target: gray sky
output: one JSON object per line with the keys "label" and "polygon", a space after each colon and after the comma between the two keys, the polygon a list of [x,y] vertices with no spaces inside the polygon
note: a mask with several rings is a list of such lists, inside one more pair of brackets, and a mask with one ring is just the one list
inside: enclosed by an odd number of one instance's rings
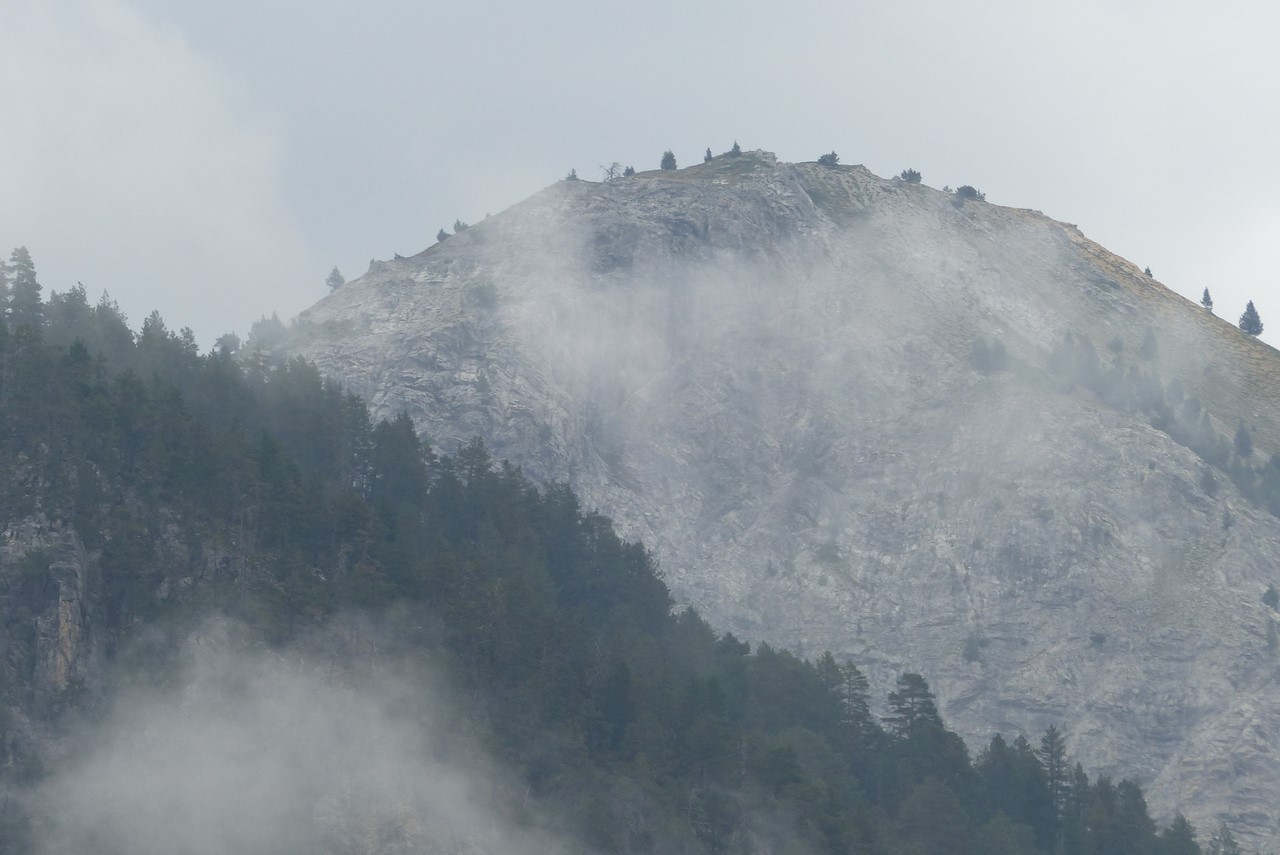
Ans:
{"label": "gray sky", "polygon": [[670,146],[684,166],[738,142],[799,162],[831,150],[886,177],[913,166],[931,186],[974,184],[994,203],[1040,209],[1153,272],[1174,290],[1195,299],[1209,286],[1219,314],[1234,321],[1253,298],[1273,342],[1280,339],[1280,6],[1272,2],[1155,2],[1123,0],[850,3],[821,0],[612,3],[558,0],[541,3],[294,0],[5,0],[0,37],[0,247],[29,246],[47,290],[83,282],[92,297],[109,290],[136,326],[155,307],[173,327],[192,326],[202,347],[272,311],[289,318],[325,294],[324,277],[335,264],[352,279],[374,259],[419,252],[457,218],[472,222],[521,200],[574,169],[593,180],[611,160],[648,170]]}

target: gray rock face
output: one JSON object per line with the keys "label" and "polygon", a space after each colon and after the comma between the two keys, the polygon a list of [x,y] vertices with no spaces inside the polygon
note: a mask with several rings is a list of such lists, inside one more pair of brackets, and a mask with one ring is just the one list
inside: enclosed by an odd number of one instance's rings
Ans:
{"label": "gray rock face", "polygon": [[[1280,674],[1274,612],[1259,601],[1269,582],[1280,582],[1280,520],[1245,502],[1223,476],[1212,496],[1202,486],[1203,462],[1164,433],[1049,375],[1045,355],[1068,332],[1089,337],[1104,357],[1178,380],[1228,435],[1245,419],[1260,456],[1280,449],[1278,353],[1167,290],[1068,226],[1033,212],[968,201],[850,167],[781,164],[759,151],[671,173],[647,173],[608,183],[564,182],[411,258],[379,263],[299,317],[290,347],[368,398],[380,416],[406,410],[435,444],[449,450],[477,434],[536,479],[570,481],[584,498],[654,550],[677,599],[700,609],[718,628],[813,655],[826,648],[863,666],[882,690],[904,669],[927,677],[948,720],[977,748],[996,731],[1036,736],[1050,723],[1066,729],[1070,751],[1090,772],[1138,778],[1158,815],[1180,810],[1206,833],[1223,817],[1251,845],[1280,845]],[[969,352],[977,340],[1001,342],[1011,358],[1008,370],[985,375],[972,367]],[[1161,355],[1143,359],[1138,347],[1150,328]]]}
{"label": "gray rock face", "polygon": [[[27,587],[36,606],[32,615],[34,631],[28,640],[4,639],[5,665],[22,678],[11,683],[29,686],[30,708],[44,716],[54,711],[69,691],[75,691],[101,663],[101,644],[94,638],[89,618],[91,594],[88,583],[90,560],[77,533],[69,527],[51,525],[41,514],[16,521],[0,538],[0,565],[17,565],[17,572],[2,575],[9,588]],[[26,665],[17,664],[13,659],[28,660]]]}

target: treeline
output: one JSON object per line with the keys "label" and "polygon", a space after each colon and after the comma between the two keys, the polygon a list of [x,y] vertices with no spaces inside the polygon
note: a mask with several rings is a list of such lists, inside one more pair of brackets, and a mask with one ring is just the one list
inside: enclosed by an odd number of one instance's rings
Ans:
{"label": "treeline", "polygon": [[[9,521],[37,513],[71,524],[97,559],[94,629],[120,655],[155,622],[189,620],[214,610],[236,616],[270,643],[283,644],[343,611],[409,609],[421,630],[405,640],[451,671],[487,749],[517,773],[522,790],[494,807],[518,823],[558,815],[586,852],[1009,853],[1182,855],[1202,851],[1184,819],[1158,831],[1136,783],[1089,779],[1052,728],[1035,743],[996,737],[975,759],[942,719],[928,685],[918,674],[901,675],[878,718],[868,681],[855,664],[826,655],[814,662],[715,632],[692,609],[677,612],[644,546],[619,539],[607,518],[584,511],[566,485],[535,486],[508,463],[495,463],[478,439],[449,456],[436,455],[404,416],[374,424],[363,404],[300,360],[278,362],[264,352],[237,354],[232,342],[201,356],[187,332],[172,333],[154,313],[135,337],[109,299],[92,306],[77,289],[12,312],[0,329],[0,503]],[[27,625],[56,595],[46,566],[31,561],[0,574],[0,603],[8,645],[0,707],[32,710]],[[0,732],[0,776],[40,778],[40,768],[22,762],[21,732]],[[242,568],[183,587],[176,582],[210,552],[243,556]],[[0,804],[0,851],[25,851],[23,806]],[[92,706],[95,687],[81,687],[64,703]],[[146,668],[164,674],[165,650]]]}

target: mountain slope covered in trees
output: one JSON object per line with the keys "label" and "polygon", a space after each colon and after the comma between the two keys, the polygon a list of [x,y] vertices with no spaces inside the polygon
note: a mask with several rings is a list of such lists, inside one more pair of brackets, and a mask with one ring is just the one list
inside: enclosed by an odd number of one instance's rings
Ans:
{"label": "mountain slope covered in trees", "polygon": [[[75,288],[0,329],[0,483],[4,538],[0,548],[0,810],[2,851],[168,852],[197,816],[113,815],[74,801],[64,777],[95,750],[121,696],[171,691],[183,682],[182,638],[199,637],[213,615],[233,621],[256,648],[316,665],[323,684],[356,686],[392,658],[426,665],[440,675],[455,711],[435,737],[437,755],[484,754],[504,770],[505,784],[474,795],[482,812],[572,852],[1189,853],[1200,851],[1185,820],[1158,832],[1136,783],[1087,778],[1056,730],[990,741],[974,759],[945,724],[924,677],[900,674],[881,705],[857,663],[824,655],[811,660],[716,632],[691,609],[676,610],[646,548],[619,538],[607,518],[583,510],[573,492],[561,483],[539,487],[473,439],[452,456],[437,456],[404,415],[374,423],[363,404],[302,360],[275,361],[264,351],[198,353],[188,333],[173,333],[153,314],[135,338],[108,299],[92,307]],[[447,839],[419,820],[407,795],[368,805],[348,794],[337,806],[295,781],[301,808],[285,837],[229,838],[224,851],[486,851],[484,841]],[[350,629],[339,648],[366,648],[356,665],[292,653],[355,614],[383,628],[385,650],[373,655]],[[199,766],[185,770],[200,786],[199,812],[217,817],[220,788],[243,789],[254,780],[202,781]],[[180,716],[195,718],[220,699],[185,694]],[[163,758],[155,730],[146,730],[130,753]],[[412,730],[416,701],[400,710]],[[143,784],[111,780],[109,792]]]}

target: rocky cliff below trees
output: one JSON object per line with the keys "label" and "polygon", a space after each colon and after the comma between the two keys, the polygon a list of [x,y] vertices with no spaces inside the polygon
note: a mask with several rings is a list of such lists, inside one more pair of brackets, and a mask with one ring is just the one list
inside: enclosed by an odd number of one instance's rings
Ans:
{"label": "rocky cliff below trees", "polygon": [[[674,172],[645,173],[605,183],[565,181],[410,258],[378,263],[298,318],[288,346],[368,398],[379,417],[407,411],[432,441],[449,451],[476,434],[539,481],[562,480],[655,552],[672,592],[719,628],[812,655],[826,648],[863,666],[879,690],[905,669],[927,677],[947,719],[976,746],[996,732],[1033,734],[1066,723],[1070,753],[1090,770],[1138,777],[1159,816],[1181,810],[1206,834],[1223,818],[1251,845],[1280,846],[1280,666],[1275,613],[1261,598],[1280,577],[1280,525],[1240,474],[1280,448],[1280,356],[1093,243],[1070,224],[850,168],[784,163],[757,151]],[[1252,458],[1242,459],[1223,443],[1244,422],[1253,440]],[[1063,368],[1067,353],[1087,347],[1087,371]]]}

